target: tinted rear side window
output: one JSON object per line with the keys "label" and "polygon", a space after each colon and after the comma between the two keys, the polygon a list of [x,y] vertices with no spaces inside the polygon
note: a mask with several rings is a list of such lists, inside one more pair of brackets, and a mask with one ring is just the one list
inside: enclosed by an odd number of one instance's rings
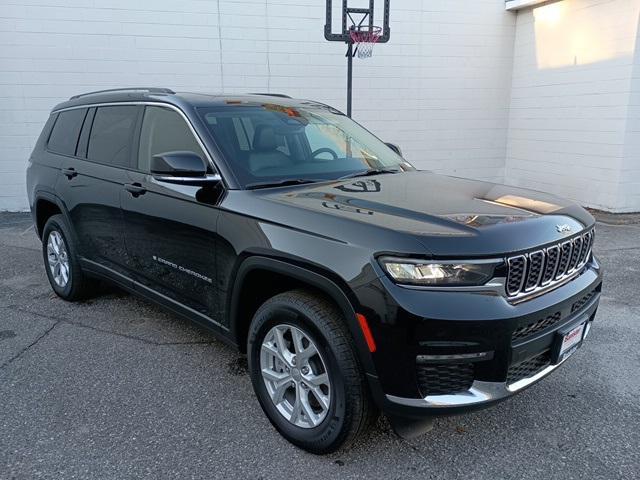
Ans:
{"label": "tinted rear side window", "polygon": [[67,155],[75,155],[78,138],[87,110],[88,109],[75,109],[66,111],[60,112],[52,130],[48,143],[48,148],[51,152]]}
{"label": "tinted rear side window", "polygon": [[119,166],[130,166],[133,135],[136,123],[138,110],[138,106],[109,106],[107,107],[99,107],[96,111],[89,139],[87,158],[92,161]]}

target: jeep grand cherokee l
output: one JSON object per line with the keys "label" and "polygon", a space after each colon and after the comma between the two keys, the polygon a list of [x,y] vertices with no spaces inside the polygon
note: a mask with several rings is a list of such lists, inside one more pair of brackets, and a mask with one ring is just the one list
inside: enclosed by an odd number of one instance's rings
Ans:
{"label": "jeep grand cherokee l", "polygon": [[582,207],[546,194],[419,171],[400,156],[398,147],[386,144],[334,108],[317,102],[264,95],[231,96],[175,93],[167,89],[150,88],[97,92],[76,96],[54,108],[31,155],[27,175],[30,204],[42,244],[45,267],[52,288],[63,300],[75,301],[90,293],[96,279],[105,279],[203,325],[248,355],[250,376],[261,407],[277,430],[293,443],[315,453],[328,453],[353,440],[382,409],[399,431],[441,415],[460,413],[495,404],[552,373],[578,348],[589,331],[597,309],[601,287],[601,270],[592,253],[595,221]]}

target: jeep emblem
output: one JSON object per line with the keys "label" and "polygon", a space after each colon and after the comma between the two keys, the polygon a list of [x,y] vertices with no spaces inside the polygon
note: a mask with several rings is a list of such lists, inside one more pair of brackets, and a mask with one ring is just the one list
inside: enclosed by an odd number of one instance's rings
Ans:
{"label": "jeep emblem", "polygon": [[572,231],[571,226],[566,224],[562,224],[560,225],[556,225],[556,228],[559,233],[567,233]]}

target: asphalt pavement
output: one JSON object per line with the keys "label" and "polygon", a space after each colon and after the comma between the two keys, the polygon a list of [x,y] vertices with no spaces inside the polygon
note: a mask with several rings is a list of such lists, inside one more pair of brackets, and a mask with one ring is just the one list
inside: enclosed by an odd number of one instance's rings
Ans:
{"label": "asphalt pavement", "polygon": [[467,415],[440,419],[431,433],[410,442],[396,438],[383,418],[372,432],[348,450],[324,457],[311,455],[290,445],[271,427],[254,397],[243,357],[205,331],[145,301],[106,286],[99,296],[81,303],[69,304],[53,295],[45,276],[40,247],[27,214],[0,214],[0,479],[244,478],[249,479],[379,478],[452,479],[640,479],[640,224],[598,225],[596,252],[605,268],[606,282],[596,323],[584,346],[564,366],[542,382],[491,409]]}

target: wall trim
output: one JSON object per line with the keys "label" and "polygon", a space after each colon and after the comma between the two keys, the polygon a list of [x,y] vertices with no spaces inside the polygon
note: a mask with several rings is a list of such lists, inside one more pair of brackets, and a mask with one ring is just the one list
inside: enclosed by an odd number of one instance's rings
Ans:
{"label": "wall trim", "polygon": [[508,11],[513,11],[517,10],[522,9],[536,5],[549,2],[549,0],[507,0],[505,3],[505,9]]}

